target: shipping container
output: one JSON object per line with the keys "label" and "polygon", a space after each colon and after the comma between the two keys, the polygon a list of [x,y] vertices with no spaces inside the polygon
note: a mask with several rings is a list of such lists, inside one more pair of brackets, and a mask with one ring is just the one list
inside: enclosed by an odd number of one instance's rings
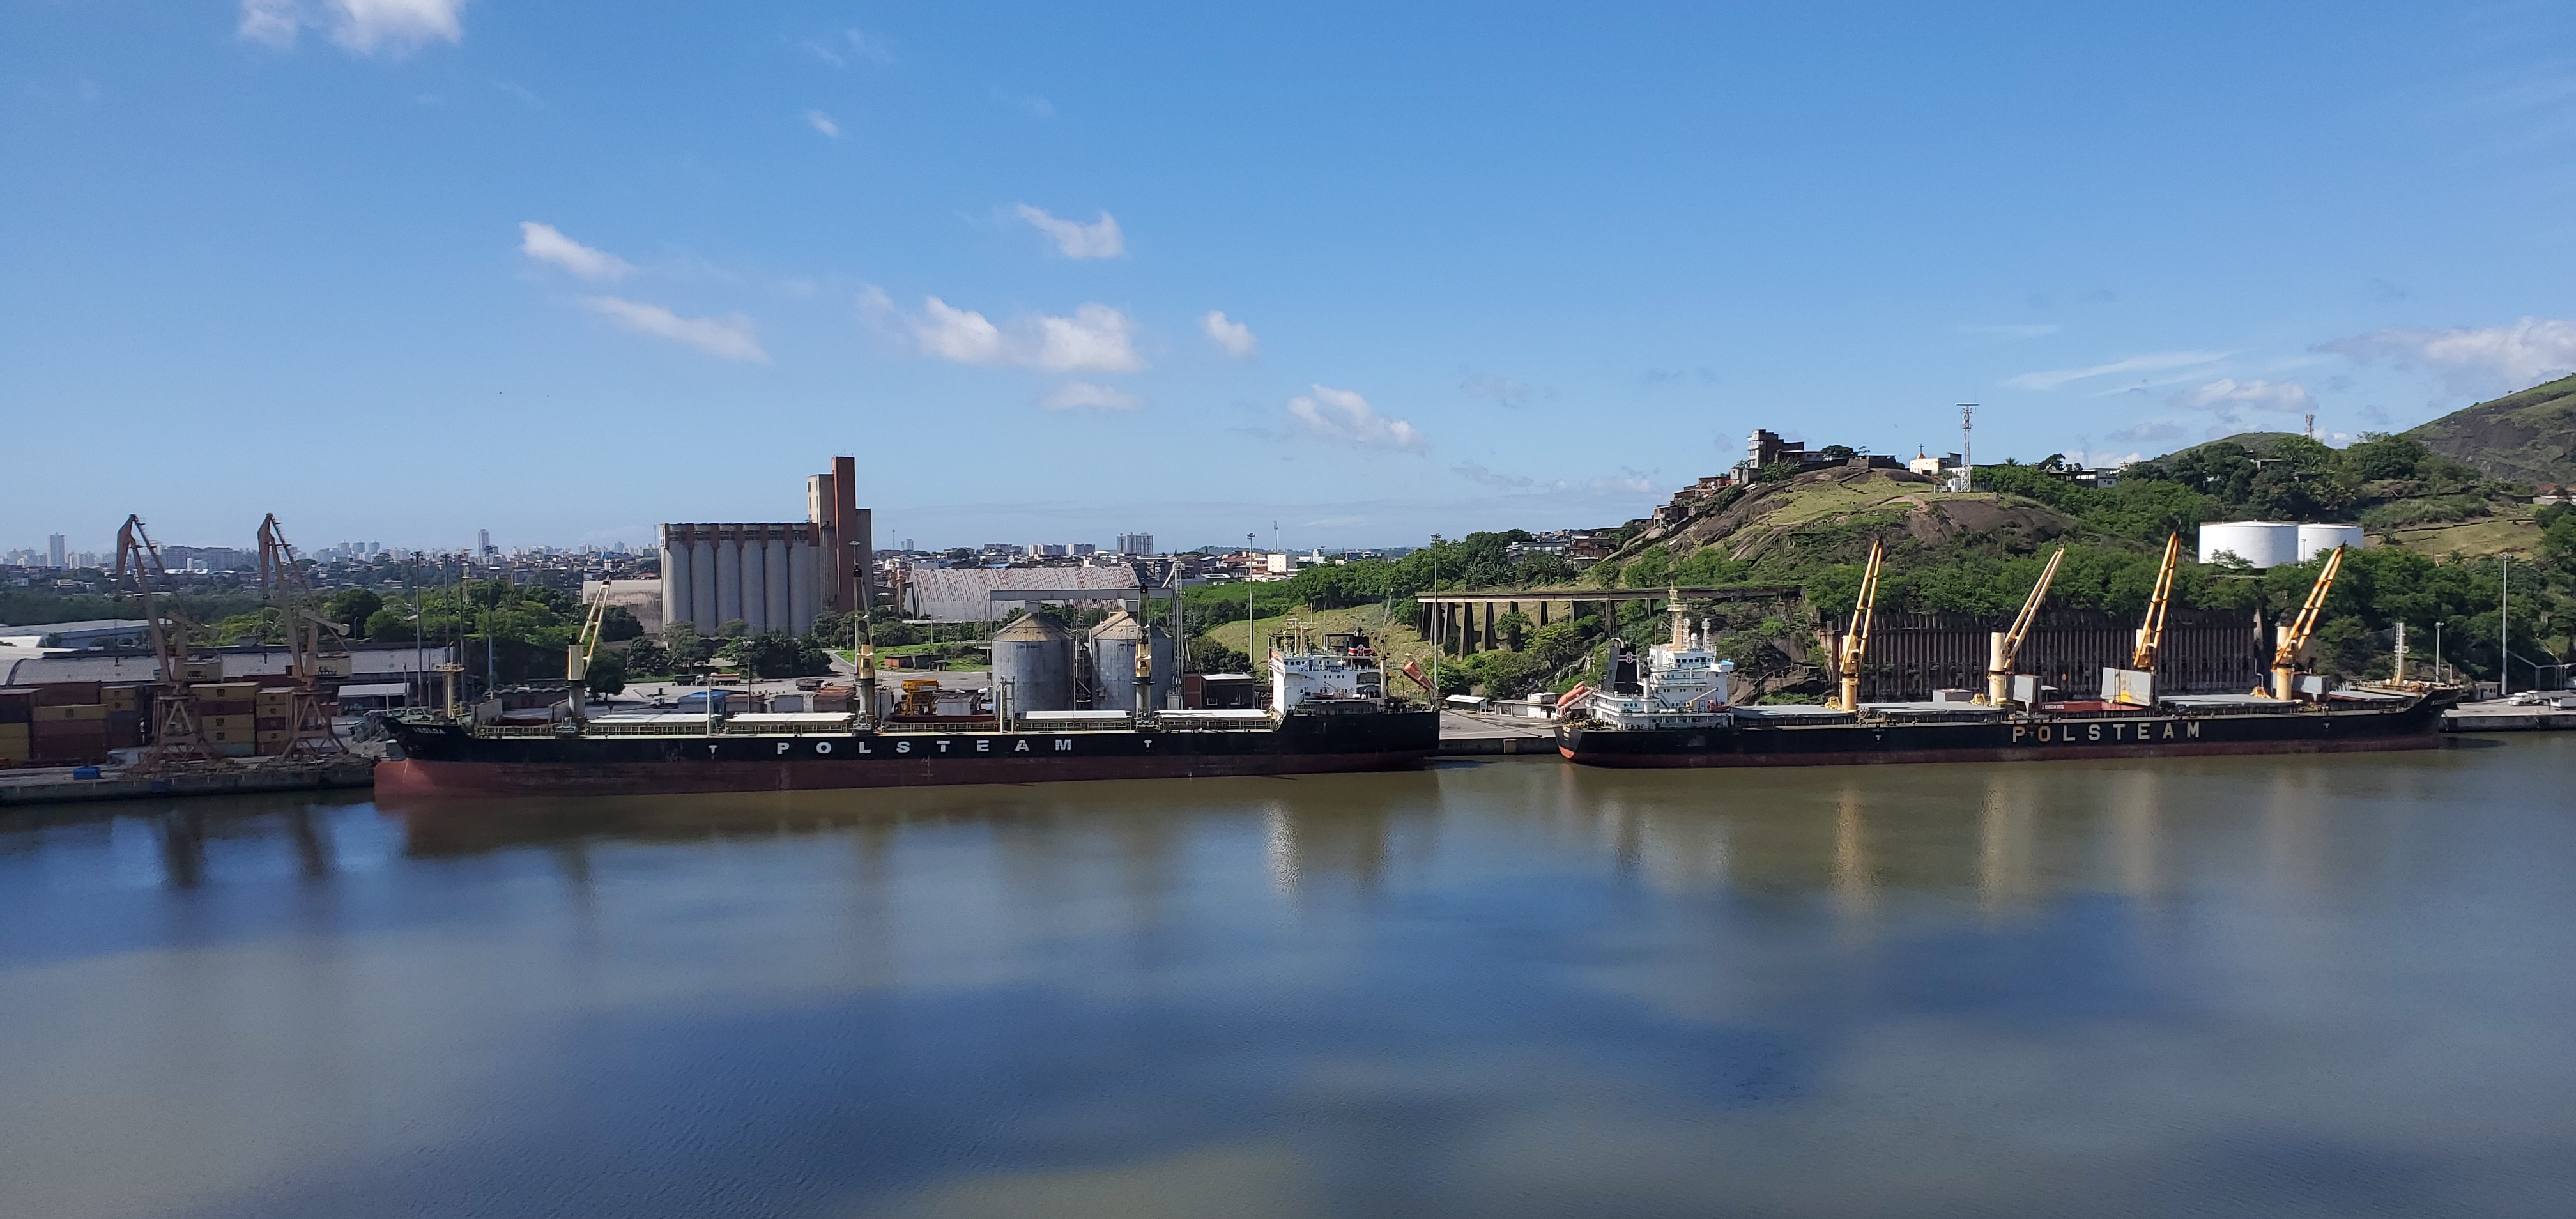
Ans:
{"label": "shipping container", "polygon": [[200,715],[237,715],[248,716],[256,713],[256,702],[250,699],[206,700],[200,699],[196,707]]}
{"label": "shipping container", "polygon": [[239,732],[255,730],[254,717],[246,715],[206,715],[199,718],[200,727],[210,731],[217,730]]}
{"label": "shipping container", "polygon": [[58,722],[103,721],[108,713],[105,704],[71,704],[67,705],[39,705],[34,710],[33,718],[35,722]]}
{"label": "shipping container", "polygon": [[257,682],[243,681],[242,682],[206,683],[195,686],[193,691],[200,700],[250,699],[257,695],[259,688]]}
{"label": "shipping container", "polygon": [[22,688],[0,689],[0,724],[23,724],[32,720],[34,705],[34,691]]}
{"label": "shipping container", "polygon": [[49,706],[79,704],[97,704],[101,702],[102,682],[60,682],[40,684],[34,687],[37,693],[36,701],[39,706]]}
{"label": "shipping container", "polygon": [[220,681],[223,675],[223,665],[220,658],[180,661],[180,681],[189,683],[212,682]]}

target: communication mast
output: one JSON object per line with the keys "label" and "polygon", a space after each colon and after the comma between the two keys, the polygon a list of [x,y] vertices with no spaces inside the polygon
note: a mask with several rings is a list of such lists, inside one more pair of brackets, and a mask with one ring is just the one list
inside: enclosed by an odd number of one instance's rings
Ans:
{"label": "communication mast", "polygon": [[1973,455],[1971,439],[1973,415],[1978,403],[1960,403],[1962,434],[1961,469],[1962,477],[1961,491],[1973,491]]}
{"label": "communication mast", "polygon": [[258,573],[262,592],[278,611],[290,654],[290,674],[296,682],[291,694],[286,741],[280,755],[286,758],[321,758],[347,752],[321,708],[320,681],[325,676],[347,677],[351,666],[341,640],[347,628],[329,621],[320,611],[319,599],[298,565],[294,549],[284,537],[275,514],[267,514],[258,530]]}

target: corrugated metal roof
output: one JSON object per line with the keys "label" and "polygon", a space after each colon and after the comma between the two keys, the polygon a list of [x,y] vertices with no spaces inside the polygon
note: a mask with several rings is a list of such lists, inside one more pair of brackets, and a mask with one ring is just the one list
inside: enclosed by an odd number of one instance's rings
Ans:
{"label": "corrugated metal roof", "polygon": [[906,616],[942,622],[987,622],[996,620],[1017,606],[991,600],[991,592],[1017,590],[1100,590],[1102,602],[1116,601],[1121,591],[1132,597],[1139,584],[1132,567],[1075,567],[1018,568],[915,569],[906,584]]}
{"label": "corrugated metal roof", "polygon": [[[14,660],[0,659],[0,685],[23,685],[59,682],[149,682],[158,679],[158,662],[150,655],[122,654],[118,655],[57,655]],[[352,649],[350,681],[408,676],[415,671],[415,651],[408,647]],[[226,679],[285,675],[292,659],[285,648],[244,651],[225,650],[221,653]],[[418,654],[430,669],[448,661],[448,648],[432,647]]]}

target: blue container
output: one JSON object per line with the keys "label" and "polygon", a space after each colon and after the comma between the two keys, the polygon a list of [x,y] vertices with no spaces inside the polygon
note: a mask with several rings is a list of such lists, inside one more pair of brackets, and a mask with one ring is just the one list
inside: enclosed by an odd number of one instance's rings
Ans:
{"label": "blue container", "polygon": [[102,778],[101,768],[94,766],[81,766],[73,768],[72,777],[76,780],[97,780]]}

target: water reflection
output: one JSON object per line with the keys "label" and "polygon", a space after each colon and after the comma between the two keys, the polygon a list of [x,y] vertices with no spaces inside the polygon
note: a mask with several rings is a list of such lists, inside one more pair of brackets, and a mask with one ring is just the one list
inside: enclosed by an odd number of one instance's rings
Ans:
{"label": "water reflection", "polygon": [[1508,1214],[1778,1212],[2560,1214],[2576,1193],[2576,1057],[2562,1052],[2576,938],[2576,833],[2560,795],[2576,741],[2471,753],[2157,764],[1618,774],[1513,759],[1405,775],[430,806],[243,801],[0,824],[0,1172],[11,1211],[56,1215],[624,1214]]}

